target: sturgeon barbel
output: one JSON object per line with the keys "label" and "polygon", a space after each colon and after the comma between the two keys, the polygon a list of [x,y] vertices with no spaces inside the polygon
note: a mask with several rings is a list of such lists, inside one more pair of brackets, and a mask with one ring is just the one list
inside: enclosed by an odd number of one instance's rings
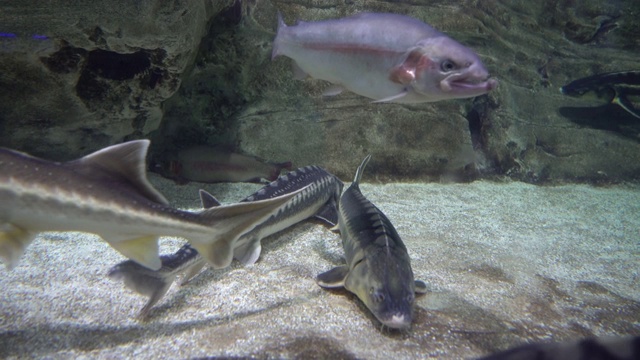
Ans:
{"label": "sturgeon barbel", "polygon": [[97,234],[113,247],[127,257],[150,269],[159,269],[161,265],[158,252],[158,236],[173,236],[185,238],[212,263],[216,259],[214,246],[224,240],[232,241],[253,228],[276,212],[297,193],[293,192],[259,202],[231,204],[197,212],[182,211],[169,206],[167,200],[147,181],[145,159],[149,144],[149,140],[136,140],[108,147],[76,160],[62,163],[48,161],[9,149],[0,148],[0,257],[9,269],[14,266],[37,233],[45,231],[79,231]]}
{"label": "sturgeon barbel", "polygon": [[334,288],[343,287],[356,295],[382,324],[390,328],[403,329],[410,327],[413,315],[414,293],[426,293],[427,285],[421,281],[415,281],[407,250],[396,230],[385,214],[366,198],[359,189],[359,183],[366,164],[371,159],[369,154],[358,168],[353,182],[340,197],[338,208],[338,222],[347,264],[317,275],[316,282],[324,288]]}
{"label": "sturgeon barbel", "polygon": [[286,26],[280,15],[277,35],[273,43],[272,58],[282,55],[289,57],[302,72],[314,78],[325,80],[363,96],[373,99],[378,102],[418,103],[479,96],[497,87],[497,80],[489,78],[489,73],[477,55],[471,50],[419,20],[403,15],[380,13],[362,13],[345,18],[313,22],[300,22],[294,26]]}
{"label": "sturgeon barbel", "polygon": [[[232,256],[246,265],[254,264],[261,254],[261,239],[283,230],[301,221],[314,216],[333,226],[338,223],[336,205],[344,185],[338,178],[317,166],[307,166],[287,173],[240,202],[246,203],[278,197],[284,194],[295,193],[280,209],[248,232],[243,234],[232,242],[224,243],[218,250],[222,262],[213,265],[214,268],[222,268],[231,264]],[[125,261],[113,267],[109,272],[110,277],[123,280],[126,286],[139,293],[150,298],[140,312],[140,316],[145,316],[149,311],[164,295],[179,274],[184,274],[182,280],[183,284],[199,273],[206,263],[194,248],[187,243],[174,254],[161,256],[162,268],[156,271],[149,270],[131,261]],[[218,200],[201,189],[201,196],[203,207],[208,208],[219,206]]]}

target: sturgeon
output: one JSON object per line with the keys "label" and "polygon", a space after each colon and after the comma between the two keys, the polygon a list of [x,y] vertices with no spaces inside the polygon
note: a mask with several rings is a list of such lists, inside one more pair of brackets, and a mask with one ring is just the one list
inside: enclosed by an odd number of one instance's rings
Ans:
{"label": "sturgeon", "polygon": [[628,97],[640,95],[640,71],[626,71],[622,72],[614,72],[598,74],[575,80],[567,84],[560,88],[562,94],[574,97],[580,97],[592,91],[598,98],[603,98],[608,102],[617,105],[634,117],[640,119],[640,109],[635,107]]}
{"label": "sturgeon", "polygon": [[256,157],[236,153],[226,148],[197,145],[179,151],[173,156],[168,156],[165,167],[159,162],[158,172],[163,176],[173,179],[178,183],[183,184],[193,181],[208,183],[223,182],[259,182],[266,183],[262,180],[275,181],[283,169],[291,170],[291,162],[272,163],[264,161]]}
{"label": "sturgeon", "polygon": [[150,269],[160,269],[158,242],[159,236],[173,236],[186,238],[210,262],[217,263],[217,250],[219,242],[232,241],[267,219],[298,193],[293,192],[261,201],[232,204],[196,212],[182,211],[169,206],[167,200],[148,181],[145,170],[145,158],[149,144],[149,140],[136,140],[105,148],[76,160],[62,163],[48,161],[6,148],[0,148],[0,257],[9,269],[15,266],[29,244],[40,231],[80,231],[96,234],[125,256]]}
{"label": "sturgeon", "polygon": [[[307,166],[287,173],[240,202],[245,203],[274,198],[283,194],[296,193],[275,213],[248,232],[241,235],[235,242],[229,243],[225,250],[229,257],[222,267],[229,265],[232,256],[246,265],[254,264],[261,254],[261,239],[283,230],[301,221],[313,216],[333,226],[337,224],[336,204],[344,185],[338,178],[317,166]],[[143,317],[166,293],[178,275],[183,274],[182,284],[187,282],[200,272],[205,265],[205,261],[193,247],[186,243],[176,253],[161,256],[162,268],[156,271],[149,270],[131,261],[124,261],[114,266],[108,273],[111,278],[123,280],[126,286],[139,293],[150,298],[138,315]],[[211,195],[201,189],[201,198],[203,207],[208,208],[219,206],[219,202]]]}
{"label": "sturgeon", "polygon": [[[272,58],[282,55],[292,59],[299,78],[308,75],[314,78],[328,81],[335,85],[379,102],[418,103],[479,96],[497,87],[497,80],[489,78],[489,73],[479,58],[473,51],[419,20],[407,16],[384,13],[361,13],[346,18],[312,22],[300,22],[294,26],[287,26],[279,13],[277,34],[273,43]],[[333,89],[325,94],[337,94],[340,90]]]}
{"label": "sturgeon", "polygon": [[317,276],[316,281],[321,287],[330,288],[343,287],[356,295],[382,324],[390,328],[403,329],[410,327],[413,315],[413,307],[416,293],[424,293],[428,290],[425,282],[414,280],[408,252],[396,230],[385,214],[365,197],[358,188],[363,171],[371,156],[369,154],[357,169],[353,183],[340,197],[338,209],[338,223],[347,265],[336,267]]}

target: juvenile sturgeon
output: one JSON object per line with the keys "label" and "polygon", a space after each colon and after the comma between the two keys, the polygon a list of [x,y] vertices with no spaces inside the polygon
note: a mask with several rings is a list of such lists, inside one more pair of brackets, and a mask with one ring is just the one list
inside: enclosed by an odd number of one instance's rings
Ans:
{"label": "juvenile sturgeon", "polygon": [[[294,192],[298,192],[292,197],[278,211],[233,242],[228,243],[223,252],[228,255],[228,260],[216,268],[229,266],[232,256],[246,265],[255,264],[261,252],[261,239],[285,229],[301,221],[314,216],[333,226],[337,224],[336,204],[344,185],[338,178],[317,166],[308,166],[289,172],[240,202],[250,203],[255,201],[269,199]],[[204,260],[192,246],[186,244],[173,254],[161,256],[162,267],[155,272],[130,261],[125,261],[113,267],[109,272],[109,276],[115,279],[122,279],[127,287],[150,298],[140,312],[139,316],[145,316],[149,311],[166,293],[179,274],[183,274],[182,283],[186,283],[197,274],[206,264]],[[210,194],[202,190],[200,193],[203,207],[208,208],[218,206],[219,202]]]}
{"label": "juvenile sturgeon", "polygon": [[396,230],[385,214],[366,198],[359,189],[359,183],[365,167],[370,159],[369,154],[357,169],[353,183],[340,197],[338,209],[338,222],[347,265],[336,267],[317,276],[316,281],[321,287],[330,288],[343,287],[356,295],[382,324],[390,328],[403,329],[410,327],[413,315],[415,293],[425,293],[428,289],[423,281],[415,281],[407,250]]}
{"label": "juvenile sturgeon", "polygon": [[628,96],[640,96],[640,71],[626,71],[624,72],[613,72],[593,75],[588,77],[577,79],[560,88],[562,94],[574,97],[579,97],[584,95],[592,91],[597,97],[619,106],[633,116],[640,119],[640,109],[635,108]]}
{"label": "juvenile sturgeon", "polygon": [[9,269],[15,266],[27,246],[40,231],[80,231],[96,234],[125,256],[150,269],[159,269],[161,265],[158,252],[158,236],[175,236],[185,238],[212,263],[217,263],[216,250],[221,242],[232,241],[267,219],[298,193],[292,192],[263,201],[225,205],[195,213],[179,210],[169,206],[167,200],[147,181],[145,159],[149,144],[149,140],[136,140],[108,147],[76,160],[62,163],[46,161],[14,150],[0,148],[0,257]]}
{"label": "juvenile sturgeon", "polygon": [[[287,26],[279,14],[277,34],[273,44],[272,59],[282,54],[294,60],[294,67],[301,78],[308,74],[314,78],[328,81],[335,85],[379,102],[418,103],[479,96],[497,87],[497,81],[489,78],[489,73],[477,55],[471,50],[419,20],[404,15],[379,13],[361,13],[346,18],[312,22],[300,22],[294,26]],[[338,94],[335,89],[326,93]]]}

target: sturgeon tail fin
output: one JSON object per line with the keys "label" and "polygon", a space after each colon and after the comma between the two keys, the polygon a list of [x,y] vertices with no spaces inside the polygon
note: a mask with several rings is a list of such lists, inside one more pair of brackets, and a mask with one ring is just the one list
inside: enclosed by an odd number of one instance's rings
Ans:
{"label": "sturgeon tail fin", "polygon": [[211,232],[206,238],[188,239],[190,243],[200,254],[204,259],[216,269],[228,267],[231,263],[238,240],[242,235],[250,231],[279,211],[288,201],[308,187],[304,187],[299,190],[276,197],[264,200],[237,203],[228,205],[223,205],[203,210],[199,214],[201,221],[211,227]]}
{"label": "sturgeon tail fin", "polygon": [[359,167],[358,167],[353,181],[355,185],[359,185],[363,172],[371,157],[371,155],[367,155],[363,160]]}

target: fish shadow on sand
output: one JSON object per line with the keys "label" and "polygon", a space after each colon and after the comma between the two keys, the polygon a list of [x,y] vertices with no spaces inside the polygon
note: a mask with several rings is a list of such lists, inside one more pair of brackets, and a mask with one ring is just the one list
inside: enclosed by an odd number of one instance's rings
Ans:
{"label": "fish shadow on sand", "polygon": [[583,127],[589,127],[595,129],[613,132],[624,137],[633,139],[640,142],[640,120],[631,115],[623,109],[614,104],[605,104],[605,105],[594,107],[560,107],[559,114],[568,119],[572,122]]}
{"label": "fish shadow on sand", "polygon": [[0,333],[0,358],[14,357],[19,356],[40,357],[60,352],[77,350],[86,352],[96,350],[113,348],[123,345],[136,343],[142,340],[164,337],[205,328],[212,328],[266,313],[282,307],[298,306],[298,299],[291,299],[284,301],[278,302],[261,309],[227,315],[206,317],[200,320],[169,323],[144,323],[126,326],[102,325],[90,325],[70,323],[58,324],[44,324]]}

